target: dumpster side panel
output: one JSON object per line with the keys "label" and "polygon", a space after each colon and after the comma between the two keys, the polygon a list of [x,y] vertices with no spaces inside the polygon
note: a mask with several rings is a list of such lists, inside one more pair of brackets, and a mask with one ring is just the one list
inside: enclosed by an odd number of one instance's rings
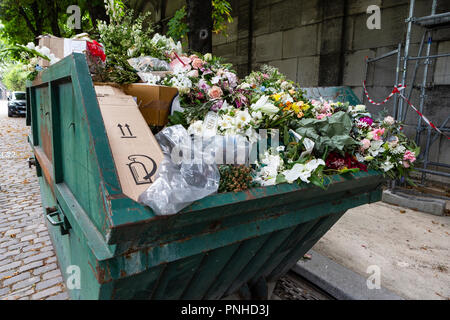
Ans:
{"label": "dumpster side panel", "polygon": [[58,122],[61,128],[60,135],[55,137],[60,145],[60,152],[55,160],[59,162],[61,173],[61,180],[66,184],[98,229],[101,230],[106,222],[106,214],[98,214],[104,211],[101,191],[100,186],[101,180],[97,168],[97,163],[89,137],[89,131],[83,109],[78,106],[74,94],[74,90],[72,82],[68,82],[55,85],[54,90],[58,92],[57,99],[57,106],[59,110],[59,117]]}
{"label": "dumpster side panel", "polygon": [[[68,235],[62,235],[60,226],[55,226],[49,223],[46,218],[46,223],[53,246],[57,254],[59,267],[65,281],[66,287],[71,298],[75,300],[80,299],[98,299],[100,285],[97,280],[93,268],[96,264],[96,260],[91,252],[86,238],[80,237],[80,233],[70,229]],[[39,178],[42,202],[44,207],[54,207],[57,203],[48,184],[44,178]]]}

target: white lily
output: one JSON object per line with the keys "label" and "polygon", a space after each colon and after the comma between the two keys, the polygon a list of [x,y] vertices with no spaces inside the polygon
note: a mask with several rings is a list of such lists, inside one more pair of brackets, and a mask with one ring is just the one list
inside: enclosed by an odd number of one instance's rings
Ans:
{"label": "white lily", "polygon": [[260,111],[263,113],[270,115],[276,114],[279,110],[275,105],[269,102],[268,101],[269,97],[267,96],[262,96],[256,103],[251,106],[251,109],[254,111]]}

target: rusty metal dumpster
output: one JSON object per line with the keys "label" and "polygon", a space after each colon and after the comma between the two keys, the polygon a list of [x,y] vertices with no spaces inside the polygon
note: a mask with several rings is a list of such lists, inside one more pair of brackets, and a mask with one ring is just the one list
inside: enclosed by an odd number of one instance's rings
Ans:
{"label": "rusty metal dumpster", "polygon": [[380,173],[372,171],[336,176],[326,191],[310,185],[285,184],[235,193],[216,194],[196,202],[174,216],[155,216],[150,208],[141,205],[123,195],[99,108],[97,98],[84,55],[73,54],[43,72],[27,89],[30,102],[29,120],[32,127],[29,139],[34,152],[47,224],[63,275],[70,282],[75,270],[79,271],[79,287],[75,281],[69,293],[72,299],[219,299],[235,292],[243,287],[276,280],[290,269],[333,225],[348,209],[380,200],[383,178]]}

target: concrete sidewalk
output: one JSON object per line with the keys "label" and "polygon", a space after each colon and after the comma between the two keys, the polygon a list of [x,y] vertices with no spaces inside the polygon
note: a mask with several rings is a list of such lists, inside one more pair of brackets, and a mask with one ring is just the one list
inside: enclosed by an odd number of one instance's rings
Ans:
{"label": "concrete sidewalk", "polygon": [[378,203],[363,206],[348,211],[334,227],[317,243],[313,249],[324,256],[366,278],[370,275],[367,271],[370,266],[378,266],[381,271],[381,286],[406,299],[450,299],[450,216],[435,216],[378,202]]}

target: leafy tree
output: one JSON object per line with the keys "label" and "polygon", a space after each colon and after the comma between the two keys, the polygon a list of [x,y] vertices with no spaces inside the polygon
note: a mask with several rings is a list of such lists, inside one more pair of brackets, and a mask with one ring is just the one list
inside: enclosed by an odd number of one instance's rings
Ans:
{"label": "leafy tree", "polygon": [[[32,41],[37,42],[36,37],[43,34],[51,34],[60,37],[69,37],[77,33],[86,32],[90,31],[95,24],[97,20],[108,20],[103,0],[60,0],[56,1],[52,0],[2,0],[0,3],[0,20],[3,26],[0,31],[0,37],[11,43],[25,44]],[[67,27],[67,20],[71,13],[67,13],[67,8],[71,5],[78,5],[81,10],[81,30],[72,30]]]}
{"label": "leafy tree", "polygon": [[27,77],[27,73],[24,69],[24,65],[20,64],[10,64],[6,69],[5,73],[4,73],[2,81],[9,91],[24,91],[25,89]]}

